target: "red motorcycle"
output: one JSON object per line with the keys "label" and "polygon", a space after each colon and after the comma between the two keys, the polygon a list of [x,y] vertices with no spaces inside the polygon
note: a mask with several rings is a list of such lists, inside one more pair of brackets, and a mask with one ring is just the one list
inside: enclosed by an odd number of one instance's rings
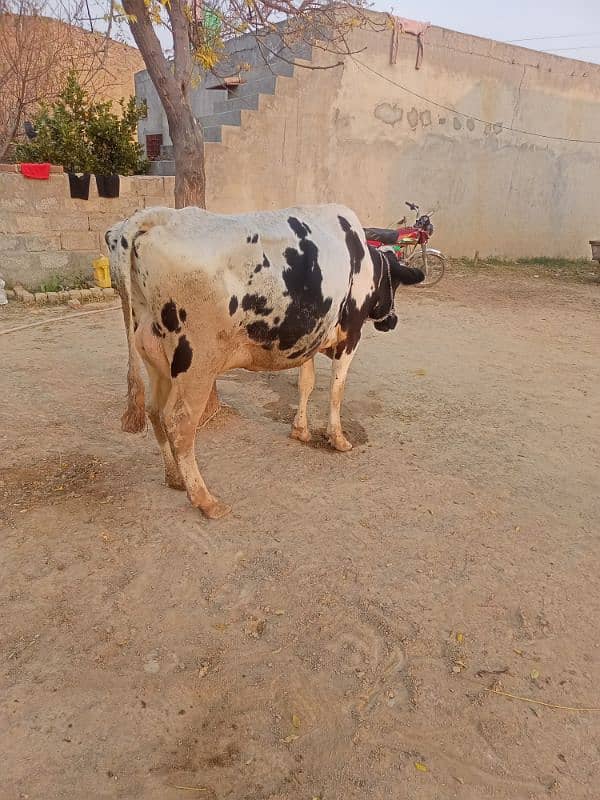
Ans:
{"label": "red motorcycle", "polygon": [[369,245],[384,250],[391,249],[398,257],[409,265],[421,269],[425,276],[425,280],[415,286],[430,287],[438,283],[444,274],[446,263],[446,257],[438,250],[430,248],[427,244],[434,230],[431,220],[432,212],[419,216],[419,206],[410,202],[406,202],[407,206],[416,213],[415,223],[411,226],[406,226],[406,218],[397,223],[398,228],[365,228],[364,231]]}

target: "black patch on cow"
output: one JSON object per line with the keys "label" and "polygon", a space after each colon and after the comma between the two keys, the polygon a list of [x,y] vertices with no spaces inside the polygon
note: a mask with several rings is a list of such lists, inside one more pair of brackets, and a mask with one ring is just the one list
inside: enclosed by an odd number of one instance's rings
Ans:
{"label": "black patch on cow", "polygon": [[124,236],[121,236],[121,245],[124,249],[128,249],[128,245],[129,247],[127,240]]}
{"label": "black patch on cow", "polygon": [[346,246],[349,252],[351,264],[351,270],[352,274],[358,274],[361,269],[362,261],[365,255],[365,251],[359,236],[357,232],[352,229],[348,220],[341,216],[337,216],[340,224],[345,233]]}
{"label": "black patch on cow", "polygon": [[251,241],[251,243],[257,243],[259,237],[258,233],[256,233],[252,236]]}
{"label": "black patch on cow", "polygon": [[[307,236],[311,232],[308,225],[291,216],[287,222],[299,239],[298,248],[288,247],[283,254],[288,265],[281,273],[286,289],[283,293],[283,297],[290,297],[283,319],[270,325],[262,321],[251,322],[247,327],[248,335],[257,342],[278,341],[279,350],[293,350],[301,339],[310,335],[329,311],[332,304],[332,298],[324,298],[322,291],[322,273],[318,261],[318,246]],[[266,299],[259,295],[246,295],[245,303],[257,313],[266,316],[272,309],[266,310]],[[318,348],[318,340],[313,346]]]}
{"label": "black patch on cow", "polygon": [[266,268],[270,267],[270,264],[269,260],[264,252],[263,253],[263,259],[262,266]]}
{"label": "black patch on cow", "polygon": [[161,312],[161,319],[164,326],[168,331],[177,333],[181,330],[178,316],[176,303],[171,300],[163,305]]}
{"label": "black patch on cow", "polygon": [[273,321],[273,322],[276,326],[279,322],[280,320],[280,317],[278,316],[276,316]]}
{"label": "black patch on cow", "polygon": [[254,273],[256,273],[260,272],[262,268],[262,264],[257,264],[254,270]]}
{"label": "black patch on cow", "polygon": [[[352,267],[350,291],[340,308],[339,323],[341,328],[346,334],[345,340],[336,346],[332,357],[339,358],[344,352],[349,353],[353,352],[361,338],[362,327],[368,318],[372,318],[377,330],[385,331],[395,329],[397,322],[397,317],[394,311],[394,295],[399,284],[409,279],[417,280],[418,276],[405,272],[411,269],[401,264],[393,254],[388,252],[382,253],[369,246],[370,259],[373,267],[373,276],[374,290],[365,299],[360,308],[352,296],[352,276],[361,269]],[[340,224],[346,235],[346,243],[351,260],[355,264],[358,257],[357,240],[363,255],[364,250],[359,239],[352,236],[353,232],[346,219],[339,217]]]}
{"label": "black patch on cow", "polygon": [[347,296],[341,307],[339,319],[339,323],[342,330],[346,334],[346,338],[335,347],[335,358],[339,359],[344,352],[351,353],[355,350],[360,340],[362,331],[362,327],[365,321],[368,317],[369,298],[359,307],[354,298],[350,296]]}
{"label": "black patch on cow", "polygon": [[238,306],[238,300],[236,296],[235,295],[230,298],[229,305],[229,312],[230,316],[233,316],[237,310]]}
{"label": "black patch on cow", "polygon": [[306,350],[303,348],[300,349],[295,351],[288,355],[287,358],[291,360],[291,359],[295,359],[300,357],[305,354]]}
{"label": "black patch on cow", "polygon": [[272,342],[277,339],[278,333],[278,329],[274,327],[270,327],[267,322],[260,320],[250,323],[246,328],[247,332],[250,338],[260,343],[265,343]]}
{"label": "black patch on cow", "polygon": [[267,316],[271,313],[273,309],[267,307],[267,299],[265,296],[256,294],[246,294],[242,299],[242,309],[245,311],[252,311],[257,314],[263,316]]}
{"label": "black patch on cow", "polygon": [[311,233],[310,227],[305,223],[301,222],[295,217],[288,217],[288,223],[290,227],[299,239],[304,239],[307,235]]}
{"label": "black patch on cow", "polygon": [[166,334],[164,332],[161,327],[160,323],[157,323],[155,320],[152,324],[151,328],[152,332],[156,337],[160,338],[164,338]]}
{"label": "black patch on cow", "polygon": [[248,235],[246,239],[246,242],[249,243],[250,243],[251,239],[252,238]]}
{"label": "black patch on cow", "polygon": [[177,346],[174,352],[171,364],[171,376],[174,378],[181,373],[186,372],[189,368],[192,362],[193,351],[185,335],[180,335]]}
{"label": "black patch on cow", "polygon": [[114,241],[110,243],[110,247],[111,251],[114,251],[116,247],[116,241],[115,243]]}
{"label": "black patch on cow", "polygon": [[[338,319],[341,329],[346,335],[345,339],[332,348],[333,353],[330,357],[339,359],[344,352],[350,354],[355,350],[361,338],[363,325],[368,318],[375,301],[372,293],[368,295],[360,307],[352,295],[353,277],[360,269],[361,262],[364,255],[364,249],[358,237],[354,238],[352,229],[348,221],[342,217],[338,217],[341,226],[345,233],[345,239],[351,262],[350,285],[348,293],[340,308]],[[377,258],[372,258],[374,273],[374,283],[377,287],[380,282],[381,270]],[[360,247],[360,252],[356,245],[357,240]]]}
{"label": "black patch on cow", "polygon": [[179,312],[179,316],[181,323],[185,323],[187,317],[187,313],[185,309],[180,307]]}

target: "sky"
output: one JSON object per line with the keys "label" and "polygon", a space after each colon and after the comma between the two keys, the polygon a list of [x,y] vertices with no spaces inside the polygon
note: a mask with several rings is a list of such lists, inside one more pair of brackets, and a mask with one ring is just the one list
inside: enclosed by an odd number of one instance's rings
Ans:
{"label": "sky", "polygon": [[[430,22],[435,25],[471,34],[502,41],[509,41],[520,46],[551,52],[562,56],[600,63],[600,2],[595,0],[473,0],[399,0],[390,4],[384,0],[375,0],[374,7],[381,11],[389,11],[403,17]],[[513,41],[535,37],[534,41]]]}
{"label": "sky", "polygon": [[[426,21],[435,25],[466,33],[503,41],[572,58],[600,63],[600,0],[452,0],[371,0],[374,9],[417,20]],[[105,0],[88,0],[92,8],[104,6]],[[163,29],[161,38],[166,44],[170,36]],[[126,40],[131,41],[127,33]]]}

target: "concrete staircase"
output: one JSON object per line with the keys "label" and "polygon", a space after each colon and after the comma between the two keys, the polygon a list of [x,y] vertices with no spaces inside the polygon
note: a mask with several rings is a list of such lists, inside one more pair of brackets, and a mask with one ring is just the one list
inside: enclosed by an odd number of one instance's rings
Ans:
{"label": "concrete staircase", "polygon": [[[312,50],[309,45],[301,44],[292,48],[284,46],[279,35],[275,32],[267,37],[262,47],[250,34],[225,42],[225,55],[215,70],[216,74],[206,73],[192,96],[192,107],[198,121],[202,124],[205,142],[222,142],[222,130],[224,126],[242,126],[242,110],[258,111],[260,95],[272,95],[276,93],[278,77],[294,77],[294,60],[311,60]],[[171,145],[162,146],[161,160],[152,162],[149,174],[164,175],[174,175],[174,165]],[[225,85],[230,78],[241,80],[238,85]]]}

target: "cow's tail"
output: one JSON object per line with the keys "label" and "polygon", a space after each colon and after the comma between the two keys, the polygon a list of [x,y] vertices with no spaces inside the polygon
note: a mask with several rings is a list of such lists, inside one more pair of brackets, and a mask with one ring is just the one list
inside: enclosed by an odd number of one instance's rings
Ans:
{"label": "cow's tail", "polygon": [[160,208],[138,213],[120,225],[108,230],[105,237],[109,248],[112,274],[115,280],[117,290],[121,298],[124,321],[128,346],[127,405],[121,419],[122,431],[136,433],[146,429],[145,396],[145,387],[141,372],[141,360],[135,345],[132,300],[132,268],[135,255],[136,237],[145,232],[151,227],[164,221],[167,214],[172,214],[172,210]]}

